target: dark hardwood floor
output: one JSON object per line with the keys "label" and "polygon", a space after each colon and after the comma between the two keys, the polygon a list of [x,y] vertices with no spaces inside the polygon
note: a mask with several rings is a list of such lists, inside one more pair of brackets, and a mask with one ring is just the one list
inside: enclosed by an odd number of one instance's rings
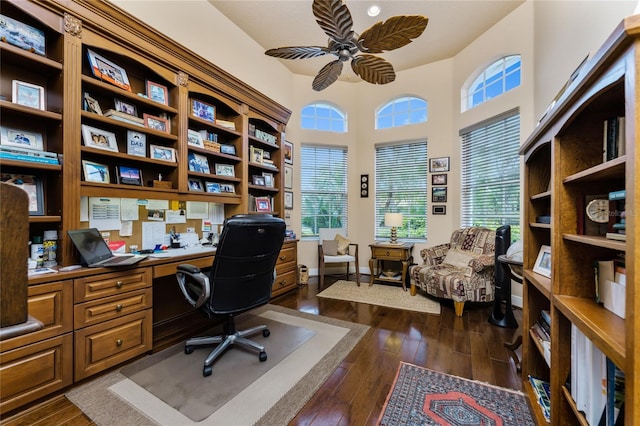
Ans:
{"label": "dark hardwood floor", "polygon": [[[513,341],[520,331],[492,326],[487,320],[491,310],[491,305],[466,306],[462,318],[455,317],[453,304],[443,303],[441,315],[431,315],[342,301],[317,298],[317,280],[311,277],[309,285],[274,299],[271,303],[301,311],[368,325],[370,330],[292,421],[291,425],[327,426],[332,425],[375,425],[394,380],[400,361],[408,362],[438,371],[521,391],[520,376],[503,343]],[[2,425],[93,425],[90,419],[61,394],[2,421]],[[516,308],[515,315],[521,325],[522,311]],[[325,283],[334,283],[335,279],[326,278]]]}

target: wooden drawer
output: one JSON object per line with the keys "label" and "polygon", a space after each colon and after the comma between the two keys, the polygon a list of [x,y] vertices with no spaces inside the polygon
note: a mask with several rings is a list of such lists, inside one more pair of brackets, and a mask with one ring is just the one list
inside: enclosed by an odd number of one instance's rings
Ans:
{"label": "wooden drawer", "polygon": [[78,303],[119,294],[152,286],[152,273],[151,268],[139,268],[125,271],[96,275],[74,280],[74,303]]}
{"label": "wooden drawer", "polygon": [[4,413],[41,397],[70,385],[73,378],[73,341],[72,332],[0,354],[0,413]]}
{"label": "wooden drawer", "polygon": [[277,275],[272,288],[272,296],[275,296],[290,290],[297,287],[296,280],[296,270],[294,269],[281,275],[279,274]]}
{"label": "wooden drawer", "polygon": [[277,266],[291,262],[295,265],[297,258],[297,244],[285,244],[282,248],[279,255],[276,265]]}
{"label": "wooden drawer", "polygon": [[74,306],[74,328],[78,329],[95,324],[127,315],[142,310],[147,309],[152,307],[152,287],[148,288],[83,303]]}
{"label": "wooden drawer", "polygon": [[32,316],[40,321],[44,324],[44,328],[37,331],[5,340],[1,344],[2,351],[7,351],[65,333],[73,330],[73,284],[71,280],[66,280],[37,285],[28,286],[28,313]]}
{"label": "wooden drawer", "polygon": [[152,310],[148,309],[143,311],[135,313],[116,319],[75,331],[74,335],[75,341],[75,381],[80,380],[146,352],[152,349]]}
{"label": "wooden drawer", "polygon": [[403,260],[407,260],[406,257],[407,251],[401,249],[379,248],[372,248],[372,257],[385,260],[396,260],[400,261]]}
{"label": "wooden drawer", "polygon": [[182,261],[168,263],[160,265],[154,266],[153,277],[155,278],[175,275],[176,271],[178,265],[183,264],[189,264],[197,267],[201,269],[205,269],[211,267],[213,263],[214,255]]}

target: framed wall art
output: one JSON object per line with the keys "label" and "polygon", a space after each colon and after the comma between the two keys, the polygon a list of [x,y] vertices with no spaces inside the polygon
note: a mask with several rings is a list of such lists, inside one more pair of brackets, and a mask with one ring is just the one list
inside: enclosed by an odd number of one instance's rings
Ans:
{"label": "framed wall art", "polygon": [[216,182],[205,182],[205,186],[206,192],[213,193],[220,193],[221,191],[220,184]]}
{"label": "framed wall art", "polygon": [[168,90],[166,86],[147,80],[146,83],[146,93],[148,98],[153,101],[160,103],[164,105],[168,105]]}
{"label": "framed wall art", "polygon": [[446,202],[447,200],[447,187],[433,187],[432,190],[432,202]]}
{"label": "framed wall art", "polygon": [[36,150],[43,150],[43,139],[40,133],[18,129],[14,129],[5,127],[0,127],[0,144],[8,146],[14,146],[22,148],[26,148]]}
{"label": "framed wall art", "polygon": [[262,186],[266,186],[265,179],[265,177],[260,175],[253,175],[252,177],[252,181],[253,185]]}
{"label": "framed wall art", "polygon": [[293,168],[289,166],[284,166],[284,188],[287,189],[293,189]]}
{"label": "framed wall art", "polygon": [[131,92],[131,86],[125,69],[108,60],[100,55],[89,49],[87,51],[89,61],[93,75],[100,80],[105,81],[127,91]]}
{"label": "framed wall art", "polygon": [[294,205],[293,200],[293,192],[289,191],[285,191],[284,194],[284,208],[288,210],[292,210]]}
{"label": "framed wall art", "polygon": [[220,147],[220,152],[223,154],[231,155],[235,156],[236,154],[236,149],[234,145],[226,144],[221,144]]}
{"label": "framed wall art", "polygon": [[200,133],[194,130],[190,129],[188,129],[187,141],[188,145],[204,149],[204,144],[202,136]]}
{"label": "framed wall art", "polygon": [[266,188],[267,187],[273,188],[274,186],[274,175],[273,173],[263,172],[262,175],[264,178]]}
{"label": "framed wall art", "polygon": [[223,164],[215,164],[215,167],[216,175],[234,177],[235,175],[234,165]]}
{"label": "framed wall art", "polygon": [[33,84],[17,80],[12,80],[12,102],[21,105],[41,110],[45,110],[45,90],[43,86]]}
{"label": "framed wall art", "polygon": [[447,174],[433,174],[431,177],[431,181],[432,185],[447,185]]}
{"label": "framed wall art", "polygon": [[233,184],[220,184],[220,189],[222,193],[234,194],[235,192],[235,188]]}
{"label": "framed wall art", "polygon": [[440,172],[446,172],[450,171],[450,157],[439,157],[437,158],[433,158],[429,159],[429,172],[435,173]]}
{"label": "framed wall art", "polygon": [[102,164],[91,161],[86,160],[82,160],[82,164],[84,176],[85,181],[90,182],[104,183],[106,184],[110,183],[110,178],[109,169],[107,165]]}
{"label": "framed wall art", "polygon": [[202,180],[194,178],[189,178],[188,181],[188,185],[189,191],[202,192],[204,191],[204,187],[202,181]]}
{"label": "framed wall art", "polygon": [[192,98],[192,114],[196,117],[206,121],[215,122],[215,108],[214,106],[198,100]]}
{"label": "framed wall art", "polygon": [[119,99],[114,99],[114,107],[116,111],[137,117],[137,109],[135,105],[125,102]]}
{"label": "framed wall art", "polygon": [[293,146],[292,142],[284,141],[283,147],[284,151],[284,162],[287,164],[293,164]]}
{"label": "framed wall art", "polygon": [[19,187],[27,193],[29,199],[28,203],[29,207],[29,215],[36,216],[40,216],[44,215],[44,206],[43,185],[42,180],[35,176],[18,174],[0,173],[0,181],[9,184]]}
{"label": "framed wall art", "polygon": [[81,127],[84,145],[88,147],[101,149],[115,152],[119,152],[116,137],[114,133],[103,130],[84,124]]}
{"label": "framed wall art", "polygon": [[170,123],[167,119],[159,117],[144,113],[143,115],[144,123],[145,127],[154,130],[167,133],[170,133]]}
{"label": "framed wall art", "polygon": [[250,149],[250,161],[257,164],[262,164],[263,162],[263,150],[259,148],[251,146]]}
{"label": "framed wall art", "polygon": [[271,203],[269,198],[267,197],[256,197],[255,201],[256,203],[256,211],[261,212],[271,212]]}
{"label": "framed wall art", "polygon": [[446,205],[433,205],[432,208],[432,214],[435,215],[446,215]]}
{"label": "framed wall art", "polygon": [[150,147],[150,158],[160,160],[171,162],[176,162],[176,151],[174,148],[151,144]]}

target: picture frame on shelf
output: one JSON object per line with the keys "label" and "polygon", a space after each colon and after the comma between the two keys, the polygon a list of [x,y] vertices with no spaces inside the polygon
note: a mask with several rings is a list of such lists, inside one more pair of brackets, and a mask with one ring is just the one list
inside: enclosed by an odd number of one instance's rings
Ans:
{"label": "picture frame on shelf", "polygon": [[264,159],[270,160],[271,158],[271,152],[267,150],[263,150],[263,160],[266,160]]}
{"label": "picture frame on shelf", "polygon": [[234,145],[226,144],[221,144],[220,147],[220,152],[224,154],[236,156],[236,149]]}
{"label": "picture frame on shelf", "polygon": [[235,170],[233,165],[216,163],[215,166],[216,175],[222,176],[226,176],[235,177]]}
{"label": "picture frame on shelf", "polygon": [[200,192],[204,192],[204,187],[201,179],[193,178],[189,178],[188,181],[188,187],[189,191]]}
{"label": "picture frame on shelf", "polygon": [[205,186],[206,192],[211,193],[221,193],[221,191],[220,184],[217,182],[205,182]]}
{"label": "picture frame on shelf", "polygon": [[283,154],[284,158],[284,162],[287,164],[293,164],[293,145],[292,143],[288,141],[284,141],[283,148],[284,153]]}
{"label": "picture frame on shelf", "polygon": [[284,166],[284,188],[287,189],[293,189],[293,168],[289,166]]}
{"label": "picture frame on shelf", "polygon": [[262,186],[266,186],[265,181],[265,177],[260,175],[253,175],[252,177],[252,181],[253,185]]}
{"label": "picture frame on shelf", "polygon": [[142,173],[141,169],[133,167],[117,165],[116,168],[116,176],[118,184],[143,186],[143,183]]}
{"label": "picture frame on shelf", "polygon": [[87,182],[94,182],[108,184],[110,183],[109,167],[106,165],[87,160],[82,160],[82,165],[84,176],[84,180]]}
{"label": "picture frame on shelf", "polygon": [[176,163],[177,159],[176,151],[175,148],[158,145],[150,144],[150,158],[157,160],[159,160]]}
{"label": "picture frame on shelf", "polygon": [[450,171],[450,157],[439,157],[435,158],[429,158],[429,172],[432,173],[446,172]]}
{"label": "picture frame on shelf", "polygon": [[293,198],[293,192],[289,191],[284,191],[284,209],[288,210],[292,210],[294,205]]}
{"label": "picture frame on shelf", "polygon": [[44,56],[46,47],[45,33],[41,30],[4,15],[0,15],[0,39],[5,42],[31,52]]}
{"label": "picture frame on shelf", "polygon": [[102,56],[89,49],[88,48],[87,53],[92,73],[97,78],[129,92],[132,91],[128,77],[125,69],[108,60]]}
{"label": "picture frame on shelf", "polygon": [[548,245],[542,245],[540,249],[536,260],[533,269],[533,271],[548,278],[551,278],[551,247]]}
{"label": "picture frame on shelf", "polygon": [[18,80],[12,80],[12,102],[19,105],[41,110],[45,110],[45,88],[42,86]]}
{"label": "picture frame on shelf", "polygon": [[94,148],[115,152],[119,152],[115,133],[96,128],[85,124],[81,126],[83,140],[84,146]]}
{"label": "picture frame on shelf", "polygon": [[131,130],[127,130],[127,154],[137,156],[146,157],[146,135],[143,133]]}
{"label": "picture frame on shelf", "polygon": [[432,187],[432,202],[436,203],[445,202],[447,201],[447,187]]}
{"label": "picture frame on shelf", "polygon": [[188,128],[187,143],[188,145],[204,149],[205,148],[202,136],[200,133],[194,130]]}
{"label": "picture frame on shelf", "polygon": [[18,129],[9,128],[4,126],[0,128],[0,144],[7,146],[14,146],[22,148],[26,148],[34,150],[38,150],[42,151],[44,148],[42,134],[35,132]]}
{"label": "picture frame on shelf", "polygon": [[188,169],[193,172],[200,173],[210,174],[210,169],[208,159],[205,155],[197,154],[191,151],[188,155]]}
{"label": "picture frame on shelf", "polygon": [[168,87],[148,80],[146,82],[146,94],[148,98],[153,101],[164,105],[168,105]]}
{"label": "picture frame on shelf", "polygon": [[31,175],[22,174],[0,173],[0,181],[9,184],[19,187],[27,193],[29,200],[29,216],[40,216],[44,215],[44,199],[43,182],[39,177]]}
{"label": "picture frame on shelf", "polygon": [[145,113],[143,115],[144,123],[145,127],[154,130],[167,133],[170,133],[170,124],[169,120],[161,117],[155,116]]}
{"label": "picture frame on shelf", "polygon": [[235,194],[235,186],[232,184],[222,184],[221,182],[220,187],[220,189],[222,193]]}
{"label": "picture frame on shelf", "polygon": [[264,178],[265,186],[270,188],[274,188],[274,175],[273,173],[263,172],[262,175]]}
{"label": "picture frame on shelf", "polygon": [[431,177],[431,181],[432,185],[447,185],[447,174],[443,173],[441,174],[433,174]]}
{"label": "picture frame on shelf", "polygon": [[435,215],[446,215],[446,205],[433,205],[432,208],[432,214]]}
{"label": "picture frame on shelf", "polygon": [[99,115],[103,115],[103,114],[102,110],[98,101],[92,97],[91,97],[89,93],[85,92],[83,98],[83,107],[85,111],[91,112]]}
{"label": "picture frame on shelf", "polygon": [[215,121],[215,106],[196,99],[192,99],[192,115],[203,120],[208,121],[214,123]]}
{"label": "picture frame on shelf", "polygon": [[250,148],[250,161],[255,164],[262,164],[263,160],[263,150],[259,148],[252,146]]}
{"label": "picture frame on shelf", "polygon": [[256,207],[256,211],[259,212],[271,212],[271,203],[269,198],[267,197],[256,197],[255,199]]}
{"label": "picture frame on shelf", "polygon": [[137,108],[135,105],[128,103],[116,98],[115,100],[114,98],[114,109],[118,112],[119,112],[137,117]]}

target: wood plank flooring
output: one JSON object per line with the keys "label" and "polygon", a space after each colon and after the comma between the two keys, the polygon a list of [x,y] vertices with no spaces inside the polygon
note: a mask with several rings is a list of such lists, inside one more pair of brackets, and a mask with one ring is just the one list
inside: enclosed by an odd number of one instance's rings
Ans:
{"label": "wood plank flooring", "polygon": [[[491,305],[466,306],[462,318],[455,317],[453,304],[444,303],[440,315],[431,315],[342,301],[318,298],[317,280],[311,277],[309,285],[274,299],[271,303],[301,311],[369,325],[371,329],[293,420],[290,425],[318,426],[375,425],[394,380],[400,360],[438,371],[514,389],[522,390],[520,377],[503,344],[512,341],[520,331],[493,326],[486,321],[491,311]],[[95,425],[88,417],[61,394],[1,421],[1,425]],[[515,313],[518,323],[522,323],[522,311],[516,308]],[[325,285],[336,280],[326,278]],[[362,276],[364,286],[368,277]]]}

